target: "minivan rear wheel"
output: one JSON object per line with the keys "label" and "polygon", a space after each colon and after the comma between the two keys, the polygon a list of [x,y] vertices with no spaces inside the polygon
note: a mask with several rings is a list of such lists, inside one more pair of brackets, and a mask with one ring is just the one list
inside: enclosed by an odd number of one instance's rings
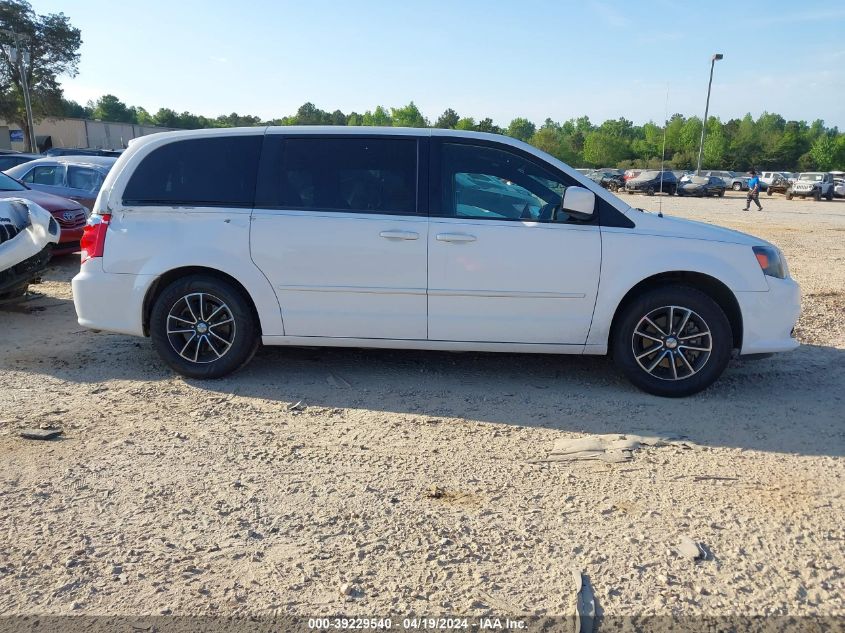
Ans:
{"label": "minivan rear wheel", "polygon": [[690,395],[706,389],[721,375],[728,363],[733,345],[731,326],[721,307],[706,294],[692,287],[678,285],[659,288],[647,292],[624,308],[613,333],[612,352],[617,365],[634,385],[651,394],[667,397],[680,397]]}
{"label": "minivan rear wheel", "polygon": [[227,281],[207,275],[190,275],[177,280],[168,285],[155,300],[150,317],[150,334],[154,347],[163,360],[178,373],[191,378],[219,378],[239,369],[251,359],[257,349],[259,340],[257,324],[250,305],[240,290]]}

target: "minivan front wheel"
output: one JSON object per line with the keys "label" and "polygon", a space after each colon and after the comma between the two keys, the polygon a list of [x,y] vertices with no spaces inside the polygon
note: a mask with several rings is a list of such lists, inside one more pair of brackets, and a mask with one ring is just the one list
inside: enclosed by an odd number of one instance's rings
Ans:
{"label": "minivan front wheel", "polygon": [[690,395],[706,389],[721,375],[728,363],[733,344],[730,323],[719,305],[705,293],[687,286],[668,286],[650,291],[626,306],[620,316],[613,334],[612,349],[615,362],[632,383],[647,392],[664,397],[680,397]]}
{"label": "minivan front wheel", "polygon": [[250,360],[258,347],[258,330],[251,307],[241,291],[225,280],[205,275],[190,275],[173,282],[162,291],[153,305],[150,321],[150,335],[155,349],[165,362],[178,373],[191,378],[218,378],[237,370]]}

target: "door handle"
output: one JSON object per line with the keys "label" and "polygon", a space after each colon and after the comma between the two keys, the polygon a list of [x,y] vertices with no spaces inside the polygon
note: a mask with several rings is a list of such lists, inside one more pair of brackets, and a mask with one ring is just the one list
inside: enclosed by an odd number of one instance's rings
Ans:
{"label": "door handle", "polygon": [[476,241],[476,237],[473,235],[461,233],[442,233],[436,235],[436,241],[447,242],[463,243]]}
{"label": "door handle", "polygon": [[391,231],[389,230],[380,232],[379,236],[386,239],[403,240],[416,240],[419,238],[419,234],[415,232],[407,231],[395,230]]}

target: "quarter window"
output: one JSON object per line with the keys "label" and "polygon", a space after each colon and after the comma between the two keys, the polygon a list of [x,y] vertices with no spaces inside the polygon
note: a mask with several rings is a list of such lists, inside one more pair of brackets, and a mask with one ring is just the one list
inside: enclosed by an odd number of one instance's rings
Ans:
{"label": "quarter window", "polygon": [[144,158],[133,174],[124,192],[124,203],[142,205],[253,207],[256,177],[262,137],[257,135],[204,138],[176,141],[157,148]]}
{"label": "quarter window", "polygon": [[568,185],[561,177],[516,154],[496,148],[447,143],[442,146],[441,161],[441,214],[450,217],[492,219],[499,220],[550,221],[560,204],[565,190]]}
{"label": "quarter window", "polygon": [[96,170],[89,168],[73,166],[68,166],[67,181],[68,179],[68,187],[85,191],[92,192],[97,191],[101,183],[101,176]]}
{"label": "quarter window", "polygon": [[289,137],[283,139],[268,137],[262,163],[256,206],[270,208],[342,211],[357,213],[416,214],[417,186],[417,140],[412,138],[363,138],[357,137],[337,138]]}

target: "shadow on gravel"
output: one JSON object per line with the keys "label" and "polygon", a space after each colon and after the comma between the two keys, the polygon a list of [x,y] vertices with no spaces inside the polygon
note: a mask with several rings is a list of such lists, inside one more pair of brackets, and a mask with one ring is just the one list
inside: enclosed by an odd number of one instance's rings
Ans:
{"label": "shadow on gravel", "polygon": [[243,371],[227,379],[193,384],[209,391],[317,406],[380,411],[434,417],[455,417],[487,422],[542,427],[582,433],[628,433],[648,431],[660,434],[683,434],[701,444],[809,455],[845,456],[845,432],[841,420],[845,394],[845,349],[806,345],[792,353],[756,361],[734,361],[720,380],[706,392],[684,399],[662,399],[638,391],[621,376],[608,358],[571,356],[427,352],[328,348],[264,348]]}

